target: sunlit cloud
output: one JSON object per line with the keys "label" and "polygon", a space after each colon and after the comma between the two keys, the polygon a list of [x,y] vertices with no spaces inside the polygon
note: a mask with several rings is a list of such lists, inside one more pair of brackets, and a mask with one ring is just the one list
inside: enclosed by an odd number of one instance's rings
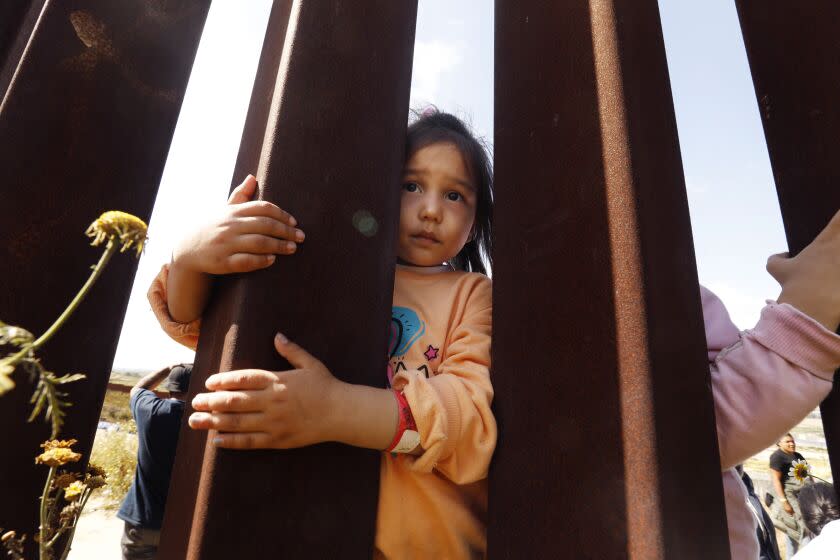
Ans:
{"label": "sunlit cloud", "polygon": [[454,71],[464,60],[464,46],[458,43],[436,40],[432,41],[417,41],[415,47],[413,72],[411,92],[411,105],[431,102],[440,97],[444,74]]}

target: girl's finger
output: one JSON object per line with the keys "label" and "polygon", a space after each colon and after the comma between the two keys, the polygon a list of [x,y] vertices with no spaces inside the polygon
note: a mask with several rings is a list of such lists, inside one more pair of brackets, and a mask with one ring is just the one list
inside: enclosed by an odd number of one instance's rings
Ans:
{"label": "girl's finger", "polygon": [[217,391],[215,392],[198,394],[192,401],[193,409],[200,412],[258,412],[263,411],[266,407],[267,396],[261,391]]}
{"label": "girl's finger", "polygon": [[242,183],[235,188],[231,193],[228,200],[228,204],[241,204],[251,200],[256,192],[257,182],[255,177],[249,174]]}
{"label": "girl's finger", "polygon": [[766,266],[766,269],[770,275],[780,283],[782,284],[787,275],[787,270],[790,263],[789,253],[780,253],[769,256]]}
{"label": "girl's finger", "polygon": [[215,435],[212,440],[213,444],[220,448],[237,449],[265,449],[274,447],[271,444],[272,440],[269,434],[261,432],[253,432],[251,433],[219,433]]}
{"label": "girl's finger", "polygon": [[227,390],[237,390],[244,391],[265,389],[277,380],[276,375],[272,372],[261,370],[234,370],[236,371],[222,372],[209,376],[205,382],[205,386],[212,391]]}
{"label": "girl's finger", "polygon": [[305,239],[305,235],[303,231],[271,218],[262,216],[249,216],[239,218],[234,224],[235,228],[242,233],[256,234],[260,234],[290,241],[301,242]]}
{"label": "girl's finger", "polygon": [[290,341],[283,334],[278,332],[275,336],[274,341],[275,347],[278,353],[282,356],[295,368],[300,369],[309,368],[311,369],[317,367],[322,366],[321,362],[300,346]]}
{"label": "girl's finger", "polygon": [[232,211],[232,215],[240,217],[251,216],[263,216],[271,218],[293,227],[297,225],[297,221],[289,213],[272,203],[265,201],[258,200],[254,201],[245,202],[239,205]]}
{"label": "girl's finger", "polygon": [[249,272],[269,267],[273,264],[276,258],[276,254],[262,254],[236,253],[225,257],[225,269],[231,273],[240,273]]}
{"label": "girl's finger", "polygon": [[265,235],[257,234],[244,234],[236,237],[232,249],[238,253],[261,254],[291,254],[295,252],[297,248],[297,244],[292,241],[288,241],[279,239]]}
{"label": "girl's finger", "polygon": [[266,425],[266,419],[264,414],[260,412],[236,413],[218,413],[196,412],[189,416],[189,426],[194,429],[213,429],[224,432],[251,432],[258,430]]}

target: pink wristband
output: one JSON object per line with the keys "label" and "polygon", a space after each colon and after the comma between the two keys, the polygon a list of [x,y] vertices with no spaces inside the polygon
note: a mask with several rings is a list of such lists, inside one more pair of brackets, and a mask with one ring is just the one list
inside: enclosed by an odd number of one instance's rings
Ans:
{"label": "pink wristband", "polygon": [[394,438],[386,451],[393,453],[408,453],[414,450],[420,443],[420,437],[409,405],[403,392],[394,390],[398,405],[398,426]]}

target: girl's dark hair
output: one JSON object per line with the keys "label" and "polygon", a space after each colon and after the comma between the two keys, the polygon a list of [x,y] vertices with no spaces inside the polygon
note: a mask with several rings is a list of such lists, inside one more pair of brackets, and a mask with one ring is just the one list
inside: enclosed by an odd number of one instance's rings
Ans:
{"label": "girl's dark hair", "polygon": [[451,143],[458,149],[462,156],[476,188],[477,202],[473,232],[470,239],[456,256],[449,261],[455,269],[486,274],[492,263],[493,170],[489,151],[483,141],[477,138],[461,120],[452,114],[441,112],[432,106],[421,111],[412,111],[413,119],[408,127],[406,145],[406,162],[417,151],[430,145],[441,142]]}
{"label": "girl's dark hair", "polygon": [[803,520],[807,528],[815,535],[819,535],[823,527],[829,522],[840,519],[840,505],[838,505],[838,498],[832,485],[822,482],[805,485],[800,491],[798,496],[799,504]]}

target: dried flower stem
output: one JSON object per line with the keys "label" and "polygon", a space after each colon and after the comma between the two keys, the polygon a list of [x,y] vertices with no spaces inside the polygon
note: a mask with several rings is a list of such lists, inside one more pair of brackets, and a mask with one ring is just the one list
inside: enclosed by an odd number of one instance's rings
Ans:
{"label": "dried flower stem", "polygon": [[[111,239],[107,245],[105,250],[85,283],[67,307],[51,326],[36,340],[23,348],[8,360],[9,365],[14,365],[23,358],[36,350],[48,341],[64,324],[85,298],[96,281],[101,275],[110,259],[118,249],[118,245]],[[51,485],[57,468],[52,466],[49,471],[41,498],[39,517],[40,522],[39,558],[47,558],[48,551],[56,539],[48,539],[47,504]],[[55,394],[54,387],[48,383],[50,401],[55,401]],[[52,437],[56,437],[57,427],[54,422]],[[56,536],[60,535],[60,530]]]}
{"label": "dried flower stem", "polygon": [[69,554],[79,518],[86,505],[89,498],[92,493],[92,489],[87,489],[80,502],[79,512],[73,521],[67,541],[67,544],[59,560],[66,560]]}
{"label": "dried flower stem", "polygon": [[69,521],[65,521],[52,537],[48,543],[46,547],[51,549],[62,535],[67,528]]}
{"label": "dried flower stem", "polygon": [[[42,495],[40,513],[41,524],[40,528],[39,549],[40,553],[39,558],[43,559],[52,557],[52,549],[69,528],[69,533],[66,545],[59,560],[65,560],[69,553],[79,518],[93,492],[93,488],[86,488],[79,501],[78,513],[71,518],[64,521],[52,536],[48,535],[49,521],[49,513],[46,506],[49,497],[48,493],[57,468],[51,466],[45,487],[45,493]],[[56,494],[55,504],[59,503],[58,494]]]}
{"label": "dried flower stem", "polygon": [[[85,234],[94,238],[92,245],[97,246],[107,242],[106,248],[85,283],[67,307],[55,321],[38,339],[31,342],[33,336],[25,330],[14,327],[9,328],[2,322],[3,344],[12,343],[20,348],[15,354],[0,359],[0,395],[15,387],[10,378],[22,360],[38,383],[31,401],[35,406],[29,421],[34,420],[46,404],[45,418],[52,420],[52,439],[41,445],[46,450],[36,458],[36,463],[51,465],[40,500],[38,538],[40,560],[52,560],[56,557],[53,548],[69,530],[68,538],[61,555],[61,560],[67,559],[78,520],[93,490],[90,485],[82,485],[81,496],[78,487],[68,501],[67,488],[56,488],[54,500],[49,498],[58,466],[79,460],[80,454],[72,452],[70,448],[76,440],[56,440],[62,424],[63,412],[60,407],[71,404],[62,402],[61,397],[67,395],[57,391],[57,386],[84,378],[82,374],[57,376],[45,370],[35,355],[35,351],[45,344],[65,323],[83,301],[118,248],[123,252],[134,245],[139,258],[146,240],[147,225],[135,216],[117,210],[104,213],[90,225]],[[16,542],[14,531],[4,534],[3,543],[13,540],[13,545],[6,546],[9,557],[20,557],[16,550],[22,550],[24,536]],[[67,513],[57,514],[63,492],[65,502],[74,502]],[[98,471],[96,487],[104,485],[104,474]],[[92,479],[89,474],[84,480]]]}
{"label": "dried flower stem", "polygon": [[48,544],[47,533],[48,526],[47,519],[47,502],[51,486],[57,467],[50,467],[41,498],[39,517],[40,521],[39,534],[40,534],[39,543],[39,558],[43,559],[47,557]]}

